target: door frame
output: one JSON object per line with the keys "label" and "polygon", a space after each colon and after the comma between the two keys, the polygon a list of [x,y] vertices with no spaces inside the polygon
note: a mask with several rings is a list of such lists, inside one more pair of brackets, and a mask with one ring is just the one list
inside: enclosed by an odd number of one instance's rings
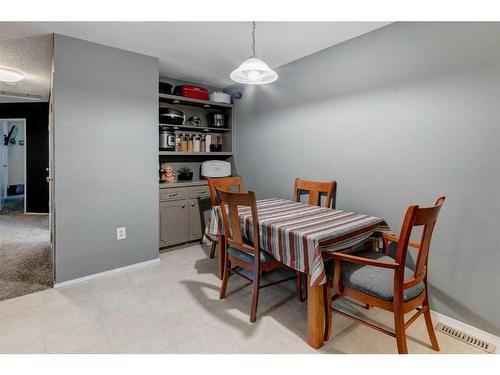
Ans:
{"label": "door frame", "polygon": [[[27,125],[26,127],[27,122],[27,118],[1,118],[0,121],[6,121],[8,127],[10,122],[22,122],[23,132],[23,138],[24,142],[23,149],[23,160],[24,190],[24,196],[23,200],[24,206],[24,214],[32,214],[27,212],[27,161]],[[6,160],[5,162],[7,166],[6,169],[6,174],[7,178],[5,182],[6,194],[8,189],[9,183],[8,184],[9,176],[9,161],[8,163],[9,155],[9,150],[7,145],[6,154]]]}

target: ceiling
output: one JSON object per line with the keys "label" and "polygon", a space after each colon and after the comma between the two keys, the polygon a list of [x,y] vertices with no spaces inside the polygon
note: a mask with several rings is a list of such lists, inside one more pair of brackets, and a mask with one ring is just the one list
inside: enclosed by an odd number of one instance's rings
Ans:
{"label": "ceiling", "polygon": [[[41,95],[43,101],[47,101],[50,88],[50,76],[52,61],[52,54],[53,44],[51,35],[40,35],[24,38],[11,39],[7,40],[0,39],[0,67],[10,68],[22,72],[26,77],[14,85],[10,84],[0,83],[0,91],[37,95]],[[4,96],[0,96],[0,102],[12,102],[29,101]]]}
{"label": "ceiling", "polygon": [[[0,22],[0,65],[21,70],[29,75],[25,81],[18,86],[26,85],[25,90],[42,91],[39,84],[49,85],[51,48],[47,42],[49,34],[57,33],[157,57],[160,62],[160,76],[170,77],[218,87],[225,87],[233,84],[228,75],[245,59],[251,55],[251,22]],[[257,22],[256,39],[257,55],[266,61],[271,67],[275,68],[334,45],[384,26],[389,22]]]}

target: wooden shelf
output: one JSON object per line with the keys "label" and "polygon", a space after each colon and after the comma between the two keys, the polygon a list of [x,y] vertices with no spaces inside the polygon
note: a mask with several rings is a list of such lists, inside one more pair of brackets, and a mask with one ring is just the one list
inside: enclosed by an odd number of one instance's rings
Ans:
{"label": "wooden shelf", "polygon": [[182,125],[178,125],[164,124],[160,123],[159,125],[162,126],[166,126],[171,128],[175,130],[192,130],[192,131],[205,133],[210,132],[218,133],[219,132],[227,132],[231,130],[228,128],[222,128],[208,127],[198,126]]}
{"label": "wooden shelf", "polygon": [[214,108],[218,109],[225,108],[233,108],[232,104],[229,104],[204,100],[189,98],[181,96],[166,94],[161,94],[160,92],[159,96],[160,100],[167,102],[171,104],[189,105],[196,106],[209,109],[210,108]]}
{"label": "wooden shelf", "polygon": [[215,156],[213,157],[222,156],[231,156],[234,154],[231,152],[188,152],[166,151],[159,151],[159,155],[162,156],[201,156],[199,157],[206,156]]}

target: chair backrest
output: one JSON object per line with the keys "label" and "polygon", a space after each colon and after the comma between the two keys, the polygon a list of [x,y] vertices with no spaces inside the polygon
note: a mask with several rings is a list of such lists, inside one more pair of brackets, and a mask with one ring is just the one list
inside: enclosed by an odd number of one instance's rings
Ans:
{"label": "chair backrest", "polygon": [[243,191],[243,182],[241,176],[233,176],[235,177],[213,178],[208,177],[208,183],[212,207],[218,205],[219,201],[216,189],[219,189],[225,191],[232,191],[232,188],[238,192]]}
{"label": "chair backrest", "polygon": [[300,202],[300,196],[302,192],[307,192],[309,196],[308,199],[308,204],[313,205],[321,206],[321,195],[325,193],[326,197],[324,207],[328,207],[335,208],[335,199],[334,199],[336,188],[336,182],[334,181],[323,182],[303,180],[296,178],[294,188],[294,202]]}
{"label": "chair backrest", "polygon": [[[255,194],[252,191],[243,193],[225,191],[217,188],[216,190],[220,204],[224,228],[224,233],[227,245],[235,248],[255,255],[257,263],[259,259],[259,244],[260,244],[258,224],[258,218]],[[244,236],[242,232],[240,217],[238,211],[238,206],[243,207],[250,207],[251,209],[253,229],[253,247],[245,244],[243,240]]]}
{"label": "chair backrest", "polygon": [[433,231],[441,208],[445,199],[444,195],[438,199],[433,207],[421,208],[417,205],[408,207],[399,238],[398,247],[396,255],[396,262],[400,264],[404,267],[409,246],[408,246],[413,228],[422,226],[422,233],[413,278],[409,280],[404,280],[403,272],[400,273],[400,278],[399,282],[403,284],[403,289],[410,288],[426,278],[429,252]]}

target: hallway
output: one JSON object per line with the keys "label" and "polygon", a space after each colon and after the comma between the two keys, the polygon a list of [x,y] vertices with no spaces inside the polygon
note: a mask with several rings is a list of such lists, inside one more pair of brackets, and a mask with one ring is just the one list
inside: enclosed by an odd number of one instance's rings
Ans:
{"label": "hallway", "polygon": [[8,202],[0,214],[0,301],[6,299],[24,295],[52,287],[52,257],[49,242],[48,215],[26,215],[19,213],[19,199]]}

